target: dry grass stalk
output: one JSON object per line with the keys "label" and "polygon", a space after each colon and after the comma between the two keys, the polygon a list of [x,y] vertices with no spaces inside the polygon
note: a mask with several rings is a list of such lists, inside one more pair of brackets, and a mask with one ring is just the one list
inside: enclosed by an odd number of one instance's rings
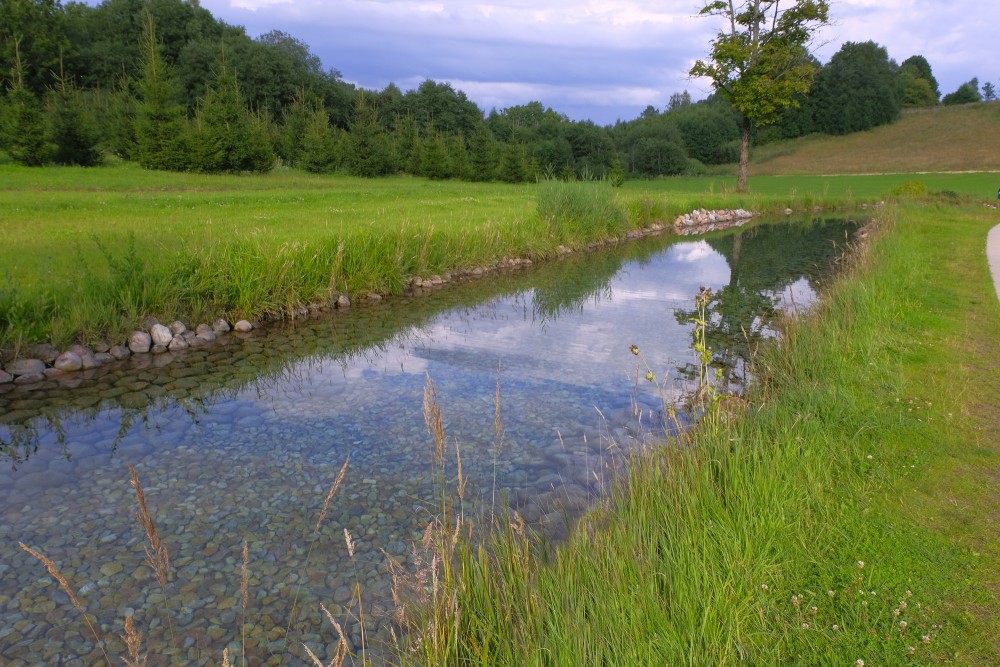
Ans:
{"label": "dry grass stalk", "polygon": [[332,500],[344,478],[349,464],[350,456],[348,456],[339,472],[337,477],[326,497],[324,504],[318,517],[314,531],[314,535],[318,535],[323,520]]}
{"label": "dry grass stalk", "polygon": [[248,573],[248,562],[249,554],[247,540],[244,541],[242,556],[241,577],[241,600],[242,604],[241,627],[243,658],[243,664],[246,664],[245,650],[246,644],[246,637],[245,633],[246,627],[246,612],[248,605],[248,586],[249,582]]}
{"label": "dry grass stalk", "polygon": [[135,517],[146,534],[149,544],[145,549],[147,563],[153,571],[161,587],[165,589],[169,577],[170,565],[168,549],[162,543],[147,507],[143,491],[135,469],[130,463],[129,468],[131,479],[131,485],[135,490],[139,507],[139,511],[135,513]]}
{"label": "dry grass stalk", "polygon": [[104,643],[74,592],[66,580],[58,570],[53,562],[41,553],[29,547],[22,542],[18,542],[19,546],[25,551],[41,562],[67,595],[73,605],[82,616],[91,633],[109,665],[113,664],[104,647]]}
{"label": "dry grass stalk", "polygon": [[496,385],[495,404],[495,426],[496,438],[495,451],[498,456],[503,450],[503,431],[501,417],[501,386],[500,382],[502,366],[500,361],[498,361],[498,372]]}
{"label": "dry grass stalk", "polygon": [[441,410],[438,404],[435,387],[428,372],[426,379],[423,402],[425,423],[429,433],[433,436],[435,443],[435,463],[438,467],[442,467],[446,447]]}
{"label": "dry grass stalk", "polygon": [[460,449],[456,441],[457,472],[458,474],[458,480],[457,489],[460,499],[464,500],[467,480],[464,478]]}
{"label": "dry grass stalk", "polygon": [[341,667],[349,652],[349,646],[346,638],[340,625],[326,607],[321,604],[321,608],[327,618],[338,634],[339,639],[334,656],[326,665],[315,655],[307,645],[303,644],[304,649],[316,667]]}
{"label": "dry grass stalk", "polygon": [[128,656],[122,658],[125,663],[129,667],[141,667],[147,664],[147,656],[140,656],[143,634],[135,629],[132,616],[125,616],[124,621],[124,628],[125,634],[120,636],[125,644]]}
{"label": "dry grass stalk", "polygon": [[354,544],[352,540],[351,536],[348,530],[344,527],[344,532],[345,540],[349,555],[350,559],[354,557]]}
{"label": "dry grass stalk", "polygon": [[224,648],[223,652],[223,656],[222,667],[232,667],[232,665],[229,661],[229,657],[228,648]]}
{"label": "dry grass stalk", "polygon": [[248,543],[244,541],[242,556],[241,579],[241,590],[242,606],[244,610],[244,614],[248,604]]}

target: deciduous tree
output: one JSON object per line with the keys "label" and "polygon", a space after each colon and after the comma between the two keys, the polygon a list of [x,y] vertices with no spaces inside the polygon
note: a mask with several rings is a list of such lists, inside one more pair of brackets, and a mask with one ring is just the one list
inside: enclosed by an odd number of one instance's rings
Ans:
{"label": "deciduous tree", "polygon": [[737,189],[744,192],[747,188],[750,136],[754,124],[766,125],[776,121],[781,111],[796,104],[796,96],[808,91],[816,69],[808,54],[808,46],[816,30],[829,22],[829,3],[825,0],[793,0],[782,3],[777,0],[713,0],[701,8],[700,15],[722,18],[725,24],[711,43],[711,52],[708,60],[698,60],[689,72],[693,76],[710,78],[714,88],[725,95],[742,117],[740,161]]}

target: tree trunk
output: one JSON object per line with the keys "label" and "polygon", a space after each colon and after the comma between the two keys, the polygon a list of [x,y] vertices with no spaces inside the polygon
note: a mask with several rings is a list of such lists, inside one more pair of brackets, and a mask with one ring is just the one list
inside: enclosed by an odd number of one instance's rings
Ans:
{"label": "tree trunk", "polygon": [[751,120],[744,116],[742,120],[740,155],[737,186],[737,192],[748,192],[747,180],[749,160],[750,144]]}

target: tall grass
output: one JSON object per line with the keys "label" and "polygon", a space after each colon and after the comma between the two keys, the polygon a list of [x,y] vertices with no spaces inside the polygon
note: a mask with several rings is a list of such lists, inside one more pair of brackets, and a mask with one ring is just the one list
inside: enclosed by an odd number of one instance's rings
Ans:
{"label": "tall grass", "polygon": [[[399,293],[409,277],[490,265],[514,257],[540,259],[555,255],[559,246],[580,248],[656,222],[667,223],[692,208],[737,208],[768,211],[841,203],[851,185],[842,181],[754,180],[755,194],[737,196],[725,180],[709,178],[628,183],[617,191],[602,183],[546,183],[522,186],[436,182],[410,178],[367,180],[321,177],[292,172],[242,177],[152,173],[121,165],[89,170],[66,168],[27,169],[0,164],[0,207],[7,243],[0,246],[0,348],[49,339],[58,344],[104,338],[120,339],[146,315],[192,322],[223,316],[252,319],[288,313],[302,305],[327,300],[333,292]],[[897,182],[866,179],[866,193],[853,196],[871,201]],[[947,189],[965,192],[959,184]]]}

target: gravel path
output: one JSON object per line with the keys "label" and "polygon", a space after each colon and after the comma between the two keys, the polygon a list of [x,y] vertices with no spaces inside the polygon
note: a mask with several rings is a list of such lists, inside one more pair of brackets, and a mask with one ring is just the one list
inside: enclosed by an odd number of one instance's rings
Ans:
{"label": "gravel path", "polygon": [[993,278],[995,289],[999,300],[1000,298],[1000,224],[991,229],[987,237],[986,252],[989,265]]}

